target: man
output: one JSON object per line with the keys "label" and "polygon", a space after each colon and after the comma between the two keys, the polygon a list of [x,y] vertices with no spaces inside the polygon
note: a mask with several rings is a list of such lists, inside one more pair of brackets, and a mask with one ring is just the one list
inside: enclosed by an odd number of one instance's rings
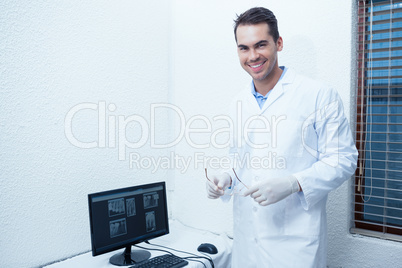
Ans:
{"label": "man", "polygon": [[[224,199],[232,193],[234,196],[234,239],[232,255],[232,267],[326,267],[327,242],[326,203],[328,193],[338,187],[354,173],[356,167],[357,153],[348,123],[344,114],[341,100],[337,92],[321,84],[298,74],[292,69],[278,66],[278,52],[283,49],[283,40],[279,35],[276,18],[270,10],[263,8],[252,8],[239,16],[235,22],[235,36],[240,64],[252,78],[252,83],[235,97],[231,111],[234,117],[242,120],[236,124],[243,126],[242,136],[234,136],[231,143],[230,154],[233,160],[234,170],[210,178],[207,182],[208,197]],[[243,188],[239,194],[233,194]]]}

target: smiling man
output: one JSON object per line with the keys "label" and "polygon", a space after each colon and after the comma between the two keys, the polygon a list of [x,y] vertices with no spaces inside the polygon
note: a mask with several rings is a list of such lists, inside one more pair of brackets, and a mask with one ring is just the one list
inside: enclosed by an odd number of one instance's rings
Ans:
{"label": "smiling man", "polygon": [[282,50],[283,46],[282,38],[278,36],[275,37],[270,34],[270,30],[267,23],[261,23],[253,25],[245,25],[241,24],[236,28],[235,33],[237,43],[240,62],[244,70],[250,74],[253,79],[256,91],[265,96],[275,85],[281,76],[283,71],[278,66],[278,57],[277,52]]}
{"label": "smiling man", "polygon": [[[233,160],[233,169],[207,180],[207,189],[208,197],[213,199],[221,197],[224,201],[233,196],[234,239],[232,255],[232,267],[326,267],[327,243],[326,200],[329,192],[335,189],[352,176],[356,167],[357,153],[348,122],[344,114],[341,100],[336,91],[310,79],[300,75],[290,68],[278,66],[278,52],[282,51],[284,43],[278,32],[277,20],[272,12],[265,8],[252,8],[237,17],[234,30],[240,64],[252,79],[251,83],[234,98],[231,113],[242,120],[239,124],[249,126],[242,137],[234,136],[229,153]],[[274,155],[285,160],[285,165],[268,167],[264,166],[259,167],[252,163],[236,162],[236,159],[258,158],[263,159],[268,155]],[[270,131],[266,131],[266,124],[276,118],[282,118]]]}

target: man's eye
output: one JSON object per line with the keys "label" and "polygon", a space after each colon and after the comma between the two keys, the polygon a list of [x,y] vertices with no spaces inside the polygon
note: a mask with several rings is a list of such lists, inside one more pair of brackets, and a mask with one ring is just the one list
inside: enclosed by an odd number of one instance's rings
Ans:
{"label": "man's eye", "polygon": [[260,44],[259,47],[261,48],[267,46],[264,44]]}

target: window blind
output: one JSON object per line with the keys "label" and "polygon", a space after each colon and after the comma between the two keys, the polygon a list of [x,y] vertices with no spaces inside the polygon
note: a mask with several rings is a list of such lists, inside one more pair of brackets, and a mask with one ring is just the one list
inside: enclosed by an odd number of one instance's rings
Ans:
{"label": "window blind", "polygon": [[402,0],[367,0],[358,2],[358,75],[356,101],[357,108],[356,129],[356,145],[359,151],[358,167],[355,174],[354,193],[354,209],[353,226],[350,232],[375,236],[387,239],[402,241]]}

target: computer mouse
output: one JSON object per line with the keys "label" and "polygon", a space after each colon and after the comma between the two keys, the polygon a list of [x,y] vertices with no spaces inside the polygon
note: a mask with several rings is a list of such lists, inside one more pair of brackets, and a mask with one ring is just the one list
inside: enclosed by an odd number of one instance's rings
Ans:
{"label": "computer mouse", "polygon": [[210,254],[214,254],[218,253],[217,247],[212,244],[208,243],[202,243],[202,244],[198,246],[197,250],[200,252],[208,253]]}

